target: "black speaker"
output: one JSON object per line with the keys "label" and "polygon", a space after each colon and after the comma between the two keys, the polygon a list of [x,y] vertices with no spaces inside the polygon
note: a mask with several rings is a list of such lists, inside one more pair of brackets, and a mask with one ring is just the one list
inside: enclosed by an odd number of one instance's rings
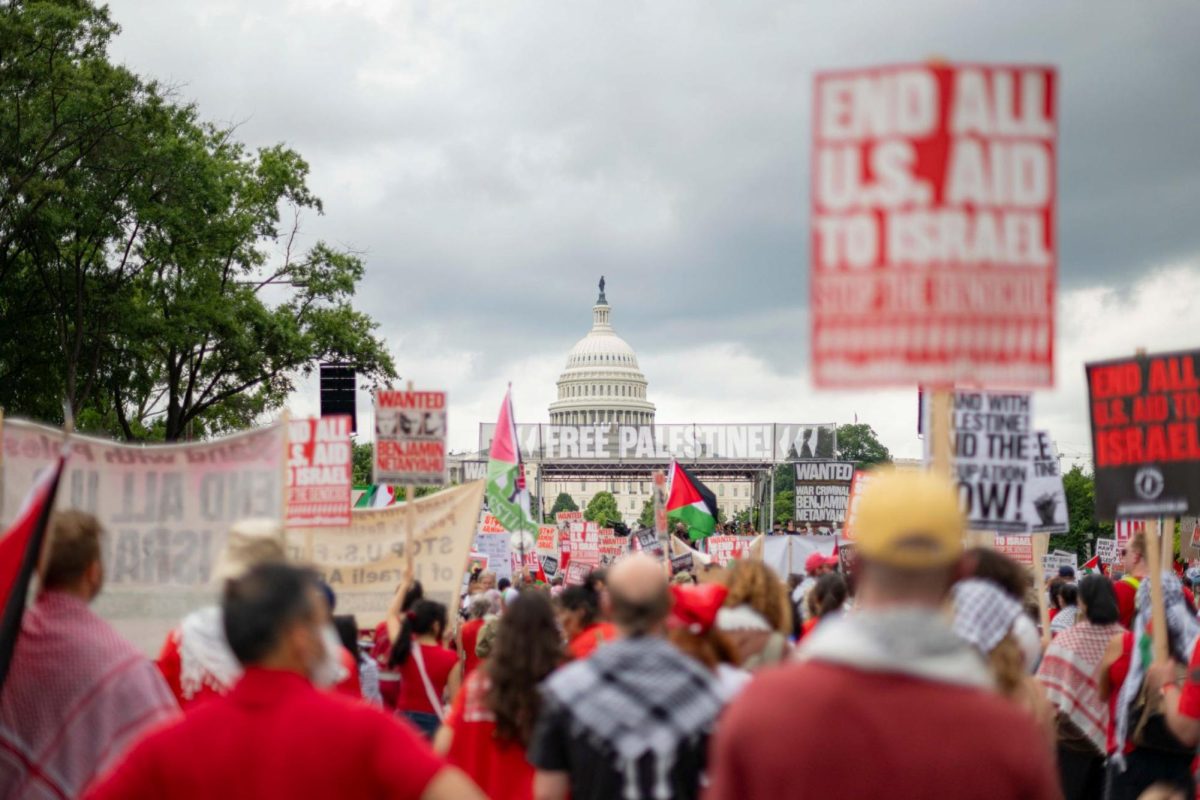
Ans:
{"label": "black speaker", "polygon": [[341,364],[320,364],[320,413],[322,417],[332,415],[345,414],[351,417],[351,432],[356,432],[356,372],[352,366]]}

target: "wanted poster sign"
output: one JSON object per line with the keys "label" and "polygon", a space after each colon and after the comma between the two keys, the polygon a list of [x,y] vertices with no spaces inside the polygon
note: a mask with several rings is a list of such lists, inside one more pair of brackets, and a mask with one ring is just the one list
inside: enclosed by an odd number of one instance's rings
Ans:
{"label": "wanted poster sign", "polygon": [[796,480],[795,487],[795,522],[832,527],[840,526],[844,523],[850,497],[850,489],[855,470],[853,463],[827,461],[823,462],[802,462],[795,465]]}
{"label": "wanted poster sign", "polygon": [[823,73],[816,77],[812,153],[811,265],[812,362],[817,386],[842,388],[893,385],[999,385],[1034,388],[1052,386],[1057,244],[1055,230],[1057,102],[1056,71],[1051,67],[923,64]]}
{"label": "wanted poster sign", "polygon": [[705,538],[705,546],[708,554],[712,557],[713,563],[723,566],[736,559],[744,557],[746,550],[742,537],[730,535],[714,535]]}
{"label": "wanted poster sign", "polygon": [[286,525],[300,527],[338,527],[348,525],[351,519],[352,455],[350,440],[351,418],[345,414],[314,419],[291,420],[288,426],[287,497]]}
{"label": "wanted poster sign", "polygon": [[1090,364],[1086,366],[1091,417],[1097,519],[1142,518],[1160,515],[1179,516],[1200,510],[1200,350],[1145,356]]}
{"label": "wanted poster sign", "polygon": [[617,536],[613,528],[600,528],[599,533],[599,547],[601,564],[610,564],[626,552],[627,538]]}
{"label": "wanted poster sign", "polygon": [[375,427],[374,480],[375,484],[438,486],[446,485],[447,400],[445,391],[381,390],[375,393]]}

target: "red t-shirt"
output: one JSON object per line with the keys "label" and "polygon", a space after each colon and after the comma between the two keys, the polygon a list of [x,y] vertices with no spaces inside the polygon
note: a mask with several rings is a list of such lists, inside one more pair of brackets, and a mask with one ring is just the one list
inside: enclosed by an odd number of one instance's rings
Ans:
{"label": "red t-shirt", "polygon": [[362,699],[362,693],[359,674],[359,666],[357,660],[343,647],[339,646],[337,652],[340,664],[347,672],[347,677],[334,686],[334,690],[351,698]]}
{"label": "red t-shirt", "polygon": [[415,651],[419,647],[424,661],[425,669],[434,693],[441,700],[450,674],[457,662],[457,656],[453,651],[443,647],[432,645],[423,645],[413,640],[413,650],[399,670],[401,677],[400,691],[397,704],[397,710],[435,713],[417,667]]}
{"label": "red t-shirt", "polygon": [[1127,629],[1131,627],[1134,618],[1137,587],[1132,581],[1137,579],[1124,578],[1114,582],[1114,590],[1117,600],[1120,624]]}
{"label": "red t-shirt", "polygon": [[489,684],[485,669],[472,673],[455,699],[445,725],[453,730],[453,738],[447,757],[449,763],[462,769],[493,800],[531,800],[534,769],[526,759],[525,748],[518,742],[496,738],[494,715],[485,703]]}
{"label": "red t-shirt", "polygon": [[610,642],[618,638],[618,632],[615,626],[606,622],[599,622],[590,626],[576,636],[568,644],[567,649],[570,659],[583,659],[588,657],[600,646],[605,643]]}
{"label": "red t-shirt", "polygon": [[[1130,667],[1133,642],[1133,634],[1126,630],[1122,635],[1122,649],[1121,654],[1108,669],[1109,697],[1108,704],[1109,708],[1106,751],[1111,755],[1116,749],[1115,731],[1117,715],[1117,703],[1121,688],[1127,676]],[[1132,752],[1134,746],[1128,741],[1124,749],[1125,754]]]}
{"label": "red t-shirt", "polygon": [[1200,644],[1194,649],[1189,662],[1187,672],[1181,692],[1178,709],[1180,713],[1193,719],[1200,719]]}
{"label": "red t-shirt", "polygon": [[464,658],[464,674],[471,674],[481,661],[476,654],[476,649],[479,633],[484,624],[484,619],[472,619],[463,624],[460,632]]}
{"label": "red t-shirt", "polygon": [[316,689],[303,677],[294,673],[250,668],[227,697],[215,699],[196,708],[178,722],[148,736],[110,773],[85,794],[86,800],[212,800],[295,800],[299,798],[419,798],[444,764],[414,730],[373,707]]}
{"label": "red t-shirt", "polygon": [[[709,753],[711,785],[706,800],[888,797],[892,800],[924,800],[947,797],[963,800],[1048,800],[1062,797],[1057,771],[1044,735],[1028,712],[990,692],[895,674],[862,671],[839,665],[812,661],[761,671],[724,712]],[[788,731],[787,736],[762,736],[763,731]]]}

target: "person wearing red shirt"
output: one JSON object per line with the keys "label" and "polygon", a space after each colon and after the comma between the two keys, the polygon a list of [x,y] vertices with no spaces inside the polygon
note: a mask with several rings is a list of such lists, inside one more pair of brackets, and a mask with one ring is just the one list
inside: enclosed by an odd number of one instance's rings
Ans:
{"label": "person wearing red shirt", "polygon": [[1143,533],[1138,533],[1130,538],[1122,552],[1124,577],[1114,583],[1114,590],[1117,598],[1120,624],[1127,629],[1131,626],[1134,616],[1137,591],[1146,571],[1145,554],[1146,541]]}
{"label": "person wearing red shirt", "polygon": [[616,627],[600,619],[601,594],[597,582],[590,577],[583,585],[567,587],[559,597],[559,621],[567,641],[567,655],[572,660],[587,658],[600,646],[617,638],[618,634]]}
{"label": "person wearing red shirt", "polygon": [[174,800],[290,800],[301,797],[380,798],[423,800],[478,800],[484,797],[463,773],[440,760],[410,728],[368,705],[315,689],[310,680],[326,659],[323,626],[328,613],[314,572],[282,563],[264,563],[226,584],[222,605],[227,641],[245,671],[230,693],[197,707],[179,721],[145,737],[114,769],[89,789],[84,800],[148,800],[170,796]]}
{"label": "person wearing red shirt", "polygon": [[473,600],[468,613],[470,618],[459,627],[458,641],[459,649],[462,657],[464,677],[472,673],[480,663],[480,659],[476,651],[479,633],[484,624],[484,619],[491,607],[491,603],[488,598],[480,596]]}
{"label": "person wearing red shirt", "polygon": [[562,645],[552,606],[543,593],[524,591],[499,620],[492,656],[478,669],[469,674],[445,722],[435,737],[434,749],[465,772],[493,800],[532,800],[534,769],[527,761],[525,752],[541,702],[538,685],[562,662]]}
{"label": "person wearing red shirt", "polygon": [[[724,711],[709,753],[709,800],[787,800],[816,797],[844,798],[887,797],[896,800],[925,800],[929,798],[1050,800],[1061,797],[1051,748],[1029,713],[995,692],[989,670],[977,651],[956,637],[941,612],[947,595],[961,569],[964,522],[954,487],[945,478],[929,472],[882,471],[863,492],[855,522],[857,592],[855,613],[826,620],[805,639],[793,664],[761,673]],[[787,735],[762,736],[764,731],[787,731]]]}
{"label": "person wearing red shirt", "polygon": [[457,687],[457,679],[451,680],[459,659],[455,652],[441,645],[447,624],[447,610],[445,605],[430,600],[420,600],[405,615],[391,653],[390,666],[398,669],[401,676],[400,691],[396,710],[401,713],[431,740],[444,716],[444,704],[447,687],[451,696]]}

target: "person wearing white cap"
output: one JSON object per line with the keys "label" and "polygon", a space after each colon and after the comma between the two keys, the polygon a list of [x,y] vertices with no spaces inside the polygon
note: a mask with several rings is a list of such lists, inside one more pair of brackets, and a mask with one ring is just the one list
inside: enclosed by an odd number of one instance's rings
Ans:
{"label": "person wearing white cap", "polygon": [[[242,669],[226,640],[221,607],[215,603],[185,615],[180,625],[169,633],[158,658],[158,666],[181,707],[186,711],[199,703],[227,694],[242,674]],[[257,564],[286,561],[283,526],[276,520],[267,518],[247,518],[233,523],[213,571],[212,582],[218,587],[245,574]],[[343,669],[335,657],[339,648],[332,647],[327,651],[333,655],[326,671],[320,678],[330,686],[339,680]],[[337,644],[336,631],[330,630],[331,643]]]}

